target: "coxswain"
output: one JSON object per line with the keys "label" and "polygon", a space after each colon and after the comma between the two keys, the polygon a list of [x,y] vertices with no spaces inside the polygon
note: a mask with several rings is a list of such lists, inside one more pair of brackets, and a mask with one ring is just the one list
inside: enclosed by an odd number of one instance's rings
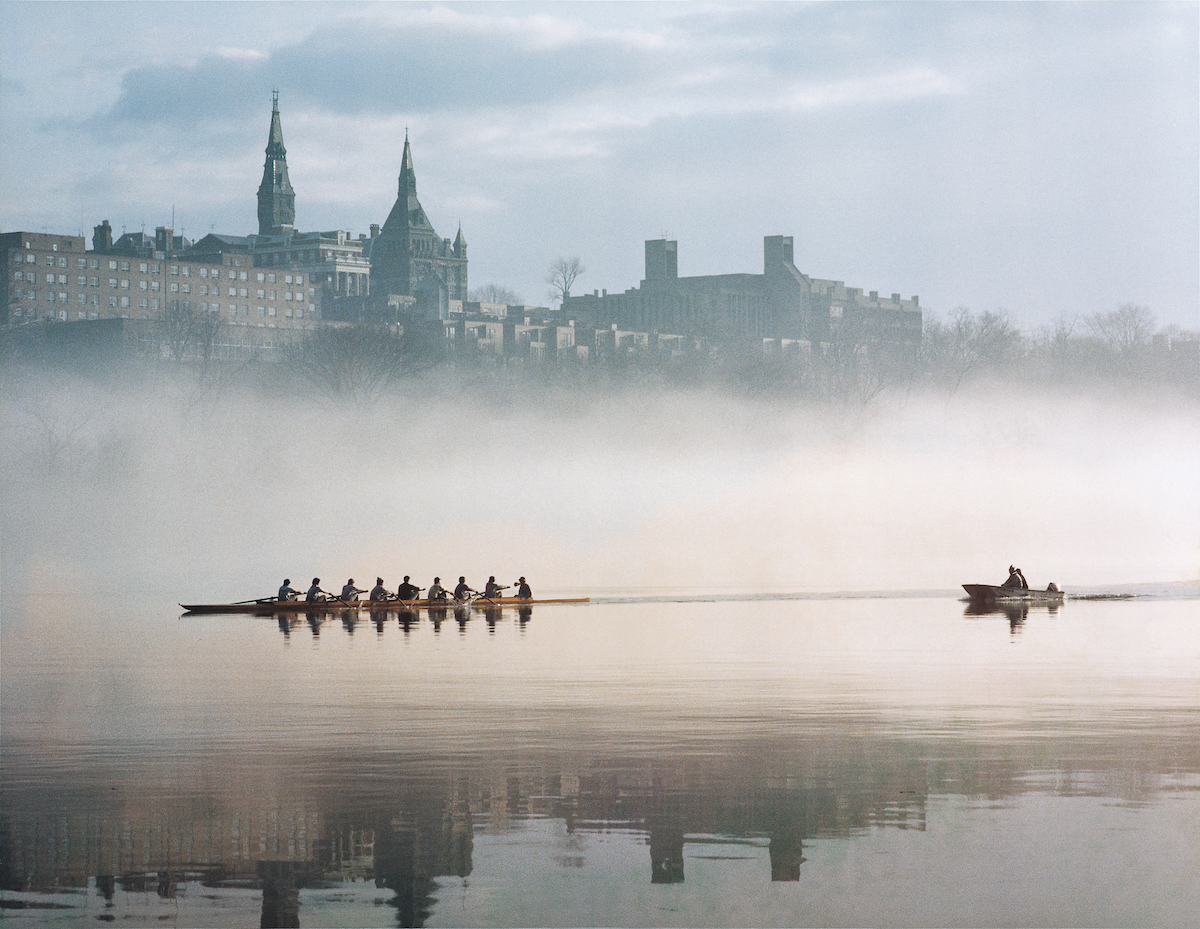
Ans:
{"label": "coxswain", "polygon": [[299,591],[290,587],[290,579],[285,578],[282,585],[278,590],[277,599],[281,602],[292,601],[299,595]]}
{"label": "coxswain", "polygon": [[353,578],[349,578],[347,583],[343,587],[341,594],[340,599],[344,601],[356,600],[357,596],[365,591],[356,587]]}
{"label": "coxswain", "polygon": [[495,576],[490,576],[485,586],[483,597],[489,599],[500,596],[502,591],[507,588],[501,586],[496,583]]}
{"label": "coxswain", "polygon": [[518,579],[516,596],[519,598],[528,599],[532,599],[532,591],[523,576]]}
{"label": "coxswain", "polygon": [[311,585],[306,594],[306,602],[321,602],[324,598],[324,592],[320,587],[320,581],[319,577],[314,577]]}
{"label": "coxswain", "polygon": [[459,581],[454,591],[454,597],[456,600],[463,601],[469,598],[469,595],[475,592],[465,581],[465,576],[460,576]]}
{"label": "coxswain", "polygon": [[421,589],[415,585],[410,583],[410,576],[404,576],[402,584],[398,586],[397,595],[398,600],[409,601],[416,599]]}
{"label": "coxswain", "polygon": [[427,598],[430,600],[444,600],[448,599],[448,593],[445,588],[440,585],[440,577],[435,577],[427,592]]}
{"label": "coxswain", "polygon": [[374,601],[380,601],[389,599],[388,592],[381,577],[377,577],[376,584],[371,590],[369,594],[369,600]]}

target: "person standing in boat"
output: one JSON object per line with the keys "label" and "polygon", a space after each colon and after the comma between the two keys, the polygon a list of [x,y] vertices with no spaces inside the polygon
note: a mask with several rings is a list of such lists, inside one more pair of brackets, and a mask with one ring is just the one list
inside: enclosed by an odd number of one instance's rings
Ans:
{"label": "person standing in boat", "polygon": [[1021,569],[1017,567],[1016,572],[1017,576],[1019,579],[1021,588],[1027,590],[1029,589],[1029,585],[1025,578]]}
{"label": "person standing in boat", "polygon": [[496,583],[495,576],[489,576],[482,596],[487,599],[492,599],[501,596],[501,592],[506,588],[501,586]]}
{"label": "person standing in boat", "polygon": [[469,587],[465,581],[465,576],[460,576],[459,581],[454,591],[454,597],[456,600],[463,601],[469,598],[470,594],[475,593],[473,589]]}
{"label": "person standing in boat", "polygon": [[410,582],[410,577],[406,575],[403,580],[397,591],[397,599],[404,601],[410,601],[416,599],[421,589]]}
{"label": "person standing in boat", "polygon": [[374,601],[384,601],[389,599],[389,595],[387,590],[381,577],[377,577],[376,584],[371,590],[369,596],[369,600]]}
{"label": "person standing in boat", "polygon": [[299,595],[299,591],[290,587],[290,579],[285,578],[282,585],[278,590],[277,598],[279,602],[293,601]]}
{"label": "person standing in boat", "polygon": [[532,599],[531,587],[528,585],[524,576],[523,576],[518,579],[516,597],[526,599]]}
{"label": "person standing in boat", "polygon": [[444,600],[448,599],[448,592],[440,583],[440,577],[435,577],[433,582],[426,593],[429,600]]}
{"label": "person standing in boat", "polygon": [[1021,578],[1018,569],[1014,566],[1010,564],[1008,577],[1000,587],[1010,589],[1022,589]]}
{"label": "person standing in boat", "polygon": [[356,600],[357,596],[365,591],[356,587],[353,578],[349,578],[347,583],[343,587],[341,594],[340,599],[344,601]]}
{"label": "person standing in boat", "polygon": [[306,602],[321,602],[324,598],[324,592],[320,587],[320,581],[319,577],[314,577],[311,585],[306,594]]}

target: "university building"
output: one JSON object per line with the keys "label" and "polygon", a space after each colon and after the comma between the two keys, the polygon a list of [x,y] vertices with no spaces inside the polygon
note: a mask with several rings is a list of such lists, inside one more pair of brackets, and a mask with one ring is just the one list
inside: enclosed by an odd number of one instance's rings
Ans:
{"label": "university building", "polygon": [[589,318],[594,324],[627,330],[676,333],[714,343],[764,347],[808,347],[833,343],[916,345],[920,342],[922,322],[918,296],[902,300],[900,294],[881,299],[877,291],[864,295],[862,288],[846,288],[845,282],[812,278],[795,267],[792,236],[765,236],[763,274],[740,273],[689,277],[678,276],[678,242],[662,239],[645,241],[645,277],[638,286],[621,293],[595,292],[589,295],[567,297],[561,306],[567,316]]}

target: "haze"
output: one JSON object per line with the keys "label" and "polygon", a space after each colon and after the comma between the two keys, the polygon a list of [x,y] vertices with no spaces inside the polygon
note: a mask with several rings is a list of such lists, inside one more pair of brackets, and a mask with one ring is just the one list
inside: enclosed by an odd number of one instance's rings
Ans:
{"label": "haze", "polygon": [[176,601],[236,600],[268,594],[286,577],[303,584],[317,574],[331,587],[353,577],[365,588],[378,573],[393,588],[406,573],[424,587],[437,575],[481,585],[491,573],[507,584],[523,573],[541,591],[705,593],[956,588],[962,582],[1000,582],[1013,562],[1039,587],[1053,580],[1065,588],[1195,579],[1198,566],[1200,424],[1194,392],[1117,383],[1056,390],[983,380],[953,392],[910,386],[891,387],[867,402],[815,403],[776,393],[759,398],[718,385],[674,388],[640,376],[603,391],[546,380],[478,376],[466,387],[455,368],[434,368],[367,403],[338,402],[285,378],[268,388],[233,379],[200,391],[192,371],[136,363],[98,378],[22,364],[7,365],[3,405],[4,573],[7,590],[140,591]]}

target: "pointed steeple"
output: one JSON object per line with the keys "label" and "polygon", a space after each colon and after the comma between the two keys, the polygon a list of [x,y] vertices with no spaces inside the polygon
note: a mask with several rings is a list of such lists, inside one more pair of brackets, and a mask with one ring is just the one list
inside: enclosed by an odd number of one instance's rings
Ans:
{"label": "pointed steeple", "polygon": [[411,150],[408,136],[407,127],[406,129],[401,168],[399,177],[398,192],[399,197],[409,196],[416,197],[416,185]]}
{"label": "pointed steeple", "polygon": [[279,234],[293,230],[295,221],[295,194],[289,180],[278,103],[278,90],[273,92],[273,107],[262,182],[258,191],[259,235]]}

